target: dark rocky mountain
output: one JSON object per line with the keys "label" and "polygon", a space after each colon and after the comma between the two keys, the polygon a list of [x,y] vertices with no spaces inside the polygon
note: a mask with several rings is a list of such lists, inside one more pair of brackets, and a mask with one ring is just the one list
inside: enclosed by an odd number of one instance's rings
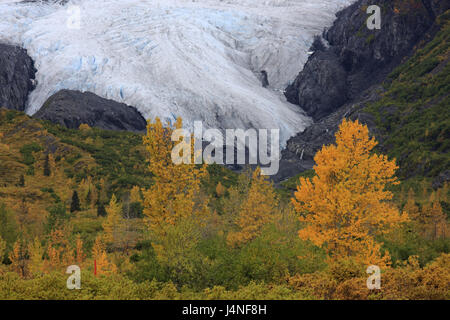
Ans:
{"label": "dark rocky mountain", "polygon": [[[387,151],[388,147],[383,143],[389,135],[388,128],[378,128],[374,115],[366,110],[369,105],[380,100],[385,90],[381,83],[386,80],[391,81],[387,77],[395,68],[404,62],[420,47],[431,41],[439,29],[435,23],[436,17],[450,8],[450,1],[427,0],[410,2],[404,1],[379,0],[374,1],[360,0],[337,14],[337,19],[332,27],[323,33],[330,46],[323,45],[323,39],[317,38],[311,50],[316,51],[309,59],[303,70],[286,91],[286,96],[290,102],[300,105],[316,122],[304,131],[291,138],[282,154],[279,174],[272,178],[276,181],[281,181],[312,168],[314,164],[313,158],[316,152],[323,146],[334,142],[334,135],[343,118],[357,119],[368,125],[371,133],[375,135],[380,143],[380,151]],[[369,30],[366,26],[366,6],[376,4],[382,8],[382,30]],[[386,106],[379,111],[387,117],[398,117],[398,107]],[[441,64],[441,69],[447,64],[444,60]],[[449,175],[441,174],[441,180]]]}
{"label": "dark rocky mountain", "polygon": [[[317,51],[310,57],[303,70],[294,81],[286,90],[286,98],[292,103],[297,104],[316,120],[323,118],[347,102],[356,99],[360,93],[373,85],[381,82],[411,51],[432,26],[437,15],[450,8],[448,0],[401,1],[383,0],[360,0],[338,13],[333,26],[323,34],[324,39],[329,42],[329,47],[317,45],[318,38],[312,49]],[[365,9],[372,4],[382,7],[381,30],[369,30],[366,25],[368,15]]]}
{"label": "dark rocky mountain", "polygon": [[29,92],[34,89],[35,70],[33,60],[27,55],[27,51],[19,47],[0,43],[0,107],[5,107],[9,109],[24,111]]}
{"label": "dark rocky mountain", "polygon": [[109,130],[124,130],[138,132],[144,131],[146,127],[146,121],[136,108],[115,101],[102,98],[90,92],[83,92],[68,90],[62,90],[51,96],[43,105],[43,107],[32,117],[48,120],[61,125],[71,128],[78,128],[82,123],[87,124],[92,127],[96,127]]}

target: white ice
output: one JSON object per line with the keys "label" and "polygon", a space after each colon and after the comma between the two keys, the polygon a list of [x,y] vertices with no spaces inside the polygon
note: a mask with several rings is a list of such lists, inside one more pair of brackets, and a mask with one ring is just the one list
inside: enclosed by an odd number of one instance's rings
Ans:
{"label": "white ice", "polygon": [[[170,121],[180,115],[188,127],[196,120],[202,120],[206,127],[223,128],[280,128],[282,143],[294,134],[304,129],[311,121],[299,108],[286,102],[281,92],[303,67],[314,36],[332,23],[336,12],[355,0],[112,0],[72,0],[67,4],[20,3],[12,0],[0,0],[0,41],[20,45],[27,49],[37,68],[37,87],[30,95],[26,112],[33,115],[50,96],[62,88],[93,92],[100,96],[136,106],[147,119],[157,117]],[[73,12],[68,9],[72,6],[80,7],[81,29],[74,29],[72,22]],[[268,72],[270,88],[263,88],[258,77],[262,69]]]}

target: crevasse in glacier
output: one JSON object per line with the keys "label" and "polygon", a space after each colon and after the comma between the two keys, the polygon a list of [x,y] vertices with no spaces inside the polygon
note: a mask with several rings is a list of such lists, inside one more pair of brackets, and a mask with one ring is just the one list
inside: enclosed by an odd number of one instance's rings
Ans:
{"label": "crevasse in glacier", "polygon": [[[24,46],[34,60],[37,70],[37,87],[29,97],[27,113],[34,114],[49,96],[62,88],[93,92],[100,96],[136,106],[146,118],[160,117],[169,121],[180,115],[188,127],[196,120],[203,120],[205,127],[226,128],[280,128],[282,142],[305,127],[310,121],[299,108],[286,102],[281,92],[303,67],[314,35],[333,22],[336,11],[350,4],[352,0],[115,0],[71,0],[65,5],[37,2],[20,3],[12,0],[0,0],[0,41]],[[67,28],[67,20],[74,16],[70,6],[78,6],[81,20],[80,29]],[[268,73],[269,87],[264,89],[258,76],[264,70]]]}

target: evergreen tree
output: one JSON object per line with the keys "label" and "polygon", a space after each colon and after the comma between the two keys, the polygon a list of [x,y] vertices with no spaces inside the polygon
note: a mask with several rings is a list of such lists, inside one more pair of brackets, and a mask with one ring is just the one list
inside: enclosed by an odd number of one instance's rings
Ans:
{"label": "evergreen tree", "polygon": [[46,228],[46,232],[49,233],[53,230],[57,228],[62,226],[64,223],[69,217],[69,215],[67,214],[65,206],[61,203],[57,203],[57,204],[49,209],[48,210],[49,213],[47,217],[47,220],[45,228]]}
{"label": "evergreen tree", "polygon": [[89,206],[91,205],[92,199],[92,194],[91,189],[89,189],[86,196],[86,205]]}
{"label": "evergreen tree", "polygon": [[143,212],[143,206],[141,202],[132,202],[130,205],[130,209],[129,218],[142,218],[144,217]]}
{"label": "evergreen tree", "polygon": [[107,215],[107,214],[104,204],[99,201],[97,203],[97,216],[103,216],[103,217]]}
{"label": "evergreen tree", "polygon": [[43,172],[44,176],[50,176],[51,174],[50,166],[49,161],[49,155],[47,154],[45,159],[44,166],[44,170]]}
{"label": "evergreen tree", "polygon": [[72,196],[72,199],[70,211],[71,213],[76,212],[81,210],[80,206],[80,202],[77,191],[75,189]]}
{"label": "evergreen tree", "polygon": [[23,174],[21,174],[21,177],[20,175],[18,186],[20,187],[24,187],[25,185],[25,179]]}

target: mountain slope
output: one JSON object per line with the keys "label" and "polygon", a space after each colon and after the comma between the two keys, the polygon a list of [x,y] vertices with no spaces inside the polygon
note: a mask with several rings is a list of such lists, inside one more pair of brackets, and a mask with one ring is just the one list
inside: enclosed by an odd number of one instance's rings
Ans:
{"label": "mountain slope", "polygon": [[[426,177],[436,180],[435,187],[448,179],[449,157],[448,143],[449,139],[448,96],[450,82],[448,65],[449,47],[449,16],[448,11],[437,19],[435,23],[428,28],[428,32],[421,35],[420,42],[409,46],[415,46],[412,52],[412,57],[408,58],[393,72],[383,80],[382,85],[369,81],[370,87],[333,112],[328,108],[328,114],[301,133],[289,140],[282,154],[282,162],[280,166],[284,168],[277,179],[282,180],[303,171],[310,169],[314,165],[313,158],[322,145],[332,143],[338,126],[343,117],[358,119],[367,125],[380,143],[379,150],[397,159],[400,166],[399,174],[401,178]],[[411,7],[410,15],[414,14],[415,7]],[[393,67],[391,66],[384,69],[382,73]],[[355,5],[353,10],[361,10]],[[352,24],[351,20],[343,23]],[[375,79],[380,75],[374,74]],[[363,46],[362,51],[367,50]]]}

